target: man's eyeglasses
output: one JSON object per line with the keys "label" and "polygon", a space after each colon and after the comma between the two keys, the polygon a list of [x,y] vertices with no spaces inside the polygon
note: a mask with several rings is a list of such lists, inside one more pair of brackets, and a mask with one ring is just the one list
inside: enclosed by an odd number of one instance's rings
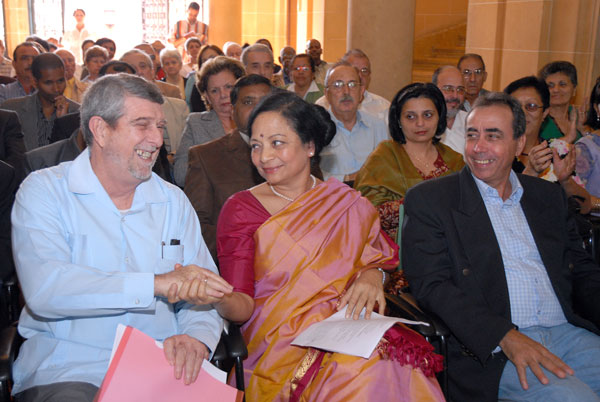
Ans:
{"label": "man's eyeglasses", "polygon": [[445,85],[441,87],[441,91],[446,94],[451,94],[455,92],[457,93],[455,94],[461,95],[465,93],[465,88],[466,87],[462,86],[455,87],[451,85]]}
{"label": "man's eyeglasses", "polygon": [[340,90],[344,88],[344,86],[347,86],[349,90],[352,90],[359,87],[361,83],[353,80],[348,82],[347,83],[341,80],[338,80],[333,82],[328,86],[331,88],[335,90]]}
{"label": "man's eyeglasses", "polygon": [[365,75],[369,75],[371,72],[369,68],[368,67],[364,67],[359,69],[359,72]]}
{"label": "man's eyeglasses", "polygon": [[528,103],[526,104],[522,104],[522,106],[526,111],[531,112],[535,112],[539,109],[543,107],[534,103]]}
{"label": "man's eyeglasses", "polygon": [[477,77],[481,76],[484,72],[485,71],[481,68],[472,70],[466,69],[465,68],[462,72],[462,73],[465,78],[469,78],[473,73]]}
{"label": "man's eyeglasses", "polygon": [[294,68],[293,69],[293,70],[298,71],[302,71],[306,72],[310,71],[310,67],[304,66],[299,66]]}

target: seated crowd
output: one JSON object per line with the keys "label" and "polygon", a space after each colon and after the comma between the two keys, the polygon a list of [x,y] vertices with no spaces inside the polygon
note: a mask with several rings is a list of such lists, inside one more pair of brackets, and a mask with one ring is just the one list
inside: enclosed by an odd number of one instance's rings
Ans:
{"label": "seated crowd", "polygon": [[[18,44],[13,53],[13,74],[0,84],[0,280],[5,281],[16,271],[25,302],[18,324],[24,342],[12,369],[16,401],[93,401],[106,373],[117,324],[132,325],[164,343],[164,356],[174,367],[174,376],[187,384],[195,381],[202,361],[213,354],[226,320],[239,324],[249,353],[243,367],[247,401],[451,400],[462,401],[527,400],[600,401],[600,268],[583,246],[577,227],[600,208],[600,76],[590,92],[588,105],[572,106],[578,73],[572,63],[558,60],[509,84],[502,93],[483,90],[487,75],[483,58],[476,54],[464,54],[455,65],[439,66],[428,83],[412,83],[400,89],[391,101],[369,91],[372,71],[368,53],[352,48],[335,64],[323,61],[320,41],[312,38],[300,53],[288,45],[279,51],[277,67],[270,42],[264,38],[249,46],[227,41],[223,50],[207,41],[206,32],[177,41],[181,50],[158,43],[142,43],[113,60],[118,45],[108,37],[86,43],[80,66],[71,50],[60,47],[51,52],[34,39]],[[369,359],[290,345],[305,328],[345,308],[348,319],[386,313],[386,292],[397,294],[410,291],[419,305],[438,316],[451,331],[446,359],[450,387],[443,393],[436,378],[442,359],[425,339],[403,324],[390,327]]]}

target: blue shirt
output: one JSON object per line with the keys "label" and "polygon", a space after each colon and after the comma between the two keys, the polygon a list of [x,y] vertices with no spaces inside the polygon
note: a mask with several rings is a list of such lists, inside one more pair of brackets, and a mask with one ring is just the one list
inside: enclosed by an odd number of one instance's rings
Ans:
{"label": "blue shirt", "polygon": [[[0,103],[6,100],[19,97],[23,97],[28,95],[21,84],[18,80],[15,81],[8,84],[0,84]],[[32,94],[35,90],[31,92]]]}
{"label": "blue shirt", "polygon": [[567,322],[559,302],[553,289],[520,203],[523,193],[523,189],[515,173],[511,171],[509,179],[511,184],[511,195],[504,202],[499,195],[497,190],[473,176],[483,199],[486,209],[491,221],[500,249],[508,287],[512,322],[520,328],[535,326],[551,327],[562,324]]}
{"label": "blue shirt", "polygon": [[[13,394],[34,386],[65,381],[83,381],[99,386],[107,370],[116,328],[119,323],[132,326],[161,341],[175,334],[187,334],[200,340],[212,351],[216,347],[222,330],[222,320],[216,311],[210,307],[179,303],[174,306],[163,299],[154,296],[154,275],[171,271],[176,263],[195,264],[217,272],[203,239],[196,213],[182,191],[155,175],[138,186],[130,209],[124,213],[118,210],[93,172],[89,158],[89,150],[85,150],[73,161],[31,173],[18,190],[12,214],[14,256],[20,282],[27,304],[19,319],[19,331],[26,339],[13,368],[15,382]],[[180,245],[170,245],[172,239],[180,240]]]}
{"label": "blue shirt", "polygon": [[363,111],[358,111],[356,122],[351,131],[347,130],[342,122],[341,123],[329,109],[330,115],[333,121],[336,125],[337,132],[330,144],[324,148],[320,155],[321,159],[320,166],[326,181],[330,177],[334,177],[342,181],[345,175],[357,172],[362,166],[371,152],[375,149],[380,142],[389,139],[388,131],[384,121],[370,114]]}

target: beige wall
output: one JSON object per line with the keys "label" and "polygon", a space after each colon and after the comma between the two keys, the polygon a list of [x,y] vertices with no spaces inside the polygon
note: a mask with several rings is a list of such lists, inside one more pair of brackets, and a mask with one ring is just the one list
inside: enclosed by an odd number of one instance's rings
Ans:
{"label": "beige wall", "polygon": [[323,53],[322,58],[329,62],[333,62],[340,58],[346,51],[347,2],[347,0],[290,0],[290,7],[291,11],[290,16],[290,36],[289,45],[294,47],[298,53],[304,53],[306,50],[306,44],[309,39],[316,39],[320,41],[323,49]]}
{"label": "beige wall", "polygon": [[558,60],[566,60],[575,64],[578,70],[579,84],[575,103],[581,103],[588,94],[600,70],[597,50],[599,46],[598,28],[600,0],[540,0],[518,1],[514,0],[492,1],[473,0],[469,1],[466,51],[481,54],[484,58],[488,72],[488,79],[484,88],[501,91],[509,82],[526,75],[536,74],[547,62]]}
{"label": "beige wall", "polygon": [[467,16],[467,11],[469,0],[416,0],[415,19],[414,25],[415,38],[419,38],[420,36],[430,34],[454,25],[465,23]]}
{"label": "beige wall", "polygon": [[26,38],[30,34],[28,5],[26,0],[3,0],[6,36],[6,45],[7,53],[11,59],[14,48]]}
{"label": "beige wall", "polygon": [[412,67],[414,24],[415,0],[390,1],[386,0],[349,0],[348,35],[348,48],[360,48],[366,52],[370,58],[372,70],[371,84],[369,90],[390,100],[392,99],[396,92],[412,80]]}

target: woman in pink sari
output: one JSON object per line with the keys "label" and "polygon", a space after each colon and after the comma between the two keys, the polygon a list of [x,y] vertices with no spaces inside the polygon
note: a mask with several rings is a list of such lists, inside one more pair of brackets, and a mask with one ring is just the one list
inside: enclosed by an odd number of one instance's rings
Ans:
{"label": "woman in pink sari", "polygon": [[217,246],[222,276],[234,287],[233,293],[225,295],[214,304],[223,317],[243,324],[242,331],[250,353],[244,364],[247,401],[267,401],[444,400],[434,374],[440,359],[425,340],[406,327],[396,326],[389,331],[369,359],[290,345],[296,336],[313,323],[323,320],[346,306],[348,315],[356,318],[364,307],[368,319],[376,307],[381,314],[385,307],[383,284],[387,275],[398,264],[396,247],[381,231],[377,212],[371,204],[357,192],[334,179],[323,183],[310,174],[311,163],[318,163],[318,154],[335,134],[335,126],[323,108],[310,105],[291,93],[277,93],[263,100],[254,110],[249,120],[252,161],[267,182],[234,195],[223,206],[217,229]]}

